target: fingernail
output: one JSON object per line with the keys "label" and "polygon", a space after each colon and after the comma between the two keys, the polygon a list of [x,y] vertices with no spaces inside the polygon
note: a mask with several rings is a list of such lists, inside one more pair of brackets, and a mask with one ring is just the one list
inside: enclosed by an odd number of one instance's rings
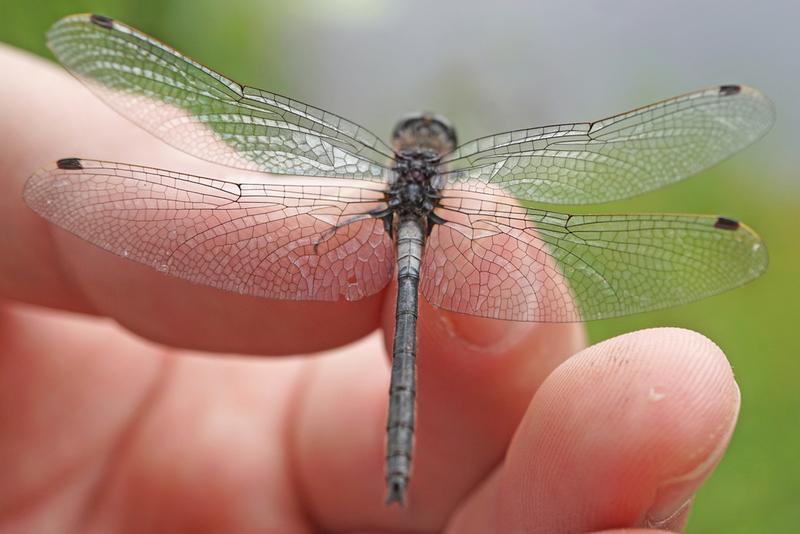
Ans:
{"label": "fingernail", "polygon": [[446,330],[451,336],[459,339],[469,345],[481,350],[492,349],[501,350],[513,346],[529,333],[531,329],[537,327],[534,323],[484,318],[452,313],[443,311],[439,317]]}
{"label": "fingernail", "polygon": [[716,446],[705,460],[689,473],[668,480],[661,485],[657,491],[655,501],[647,513],[645,523],[648,528],[660,528],[668,525],[689,506],[696,491],[722,458],[734,429],[738,417],[740,402],[740,390],[734,381],[736,400],[735,404],[736,408],[726,428],[721,432]]}

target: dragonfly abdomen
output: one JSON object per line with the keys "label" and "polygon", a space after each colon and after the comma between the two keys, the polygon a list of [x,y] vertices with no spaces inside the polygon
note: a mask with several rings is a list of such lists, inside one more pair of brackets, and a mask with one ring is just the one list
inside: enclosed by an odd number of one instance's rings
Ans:
{"label": "dragonfly abdomen", "polygon": [[411,467],[415,418],[416,370],[415,366],[416,346],[416,326],[418,314],[418,291],[424,236],[423,224],[420,218],[407,215],[400,218],[397,228],[396,248],[397,254],[398,291],[396,309],[396,326],[393,348],[390,393],[390,400],[387,430],[386,472],[387,492],[387,503],[398,502],[403,504]]}

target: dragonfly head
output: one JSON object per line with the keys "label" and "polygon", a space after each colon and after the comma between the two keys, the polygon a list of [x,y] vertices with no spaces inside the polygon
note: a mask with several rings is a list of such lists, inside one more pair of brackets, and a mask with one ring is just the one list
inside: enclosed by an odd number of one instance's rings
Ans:
{"label": "dragonfly head", "polygon": [[440,115],[429,113],[414,113],[403,118],[397,123],[392,134],[392,142],[394,150],[399,153],[403,152],[416,151],[422,149],[430,150],[441,156],[453,150],[458,142],[454,128],[448,120]]}

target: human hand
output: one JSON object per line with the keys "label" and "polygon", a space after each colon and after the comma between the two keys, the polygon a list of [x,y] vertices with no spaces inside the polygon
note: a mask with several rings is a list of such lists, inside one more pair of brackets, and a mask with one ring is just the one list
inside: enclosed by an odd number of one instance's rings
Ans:
{"label": "human hand", "polygon": [[[384,507],[383,464],[388,377],[385,336],[371,331],[392,332],[392,291],[353,303],[318,303],[257,300],[185,283],[102,251],[44,222],[23,204],[20,194],[26,176],[51,160],[73,156],[146,164],[202,174],[231,172],[180,154],[116,115],[57,67],[7,48],[0,48],[0,70],[6,74],[0,88],[0,162],[0,296],[0,461],[0,532],[301,532],[314,531],[578,532],[631,527],[682,528],[692,495],[720,460],[735,425],[740,395],[721,350],[700,335],[677,329],[648,330],[622,336],[584,350],[584,329],[578,324],[525,324],[486,320],[440,311],[420,301],[417,446],[407,508]],[[198,352],[286,355],[326,350],[363,338],[323,357],[255,358]],[[107,317],[145,338],[178,348],[168,348],[134,337]]]}

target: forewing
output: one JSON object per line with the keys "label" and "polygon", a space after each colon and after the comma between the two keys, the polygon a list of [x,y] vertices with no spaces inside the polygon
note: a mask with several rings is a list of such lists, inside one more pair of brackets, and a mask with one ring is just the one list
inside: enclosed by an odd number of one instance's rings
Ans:
{"label": "forewing", "polygon": [[381,206],[382,192],[356,180],[343,187],[337,179],[334,186],[321,184],[279,183],[240,184],[139,166],[82,159],[66,159],[31,176],[23,192],[26,202],[43,217],[80,237],[111,252],[192,282],[253,296],[293,300],[356,300],[382,290],[394,270],[391,244],[379,220],[360,214]]}
{"label": "forewing", "polygon": [[84,14],[69,16],[55,23],[48,32],[48,44],[60,62],[114,109],[166,142],[196,157],[237,168],[283,174],[358,178],[376,181],[385,181],[385,165],[392,151],[370,132],[334,114],[282,96],[239,84],[196,62],[158,41],[126,25],[101,16]]}
{"label": "forewing", "polygon": [[449,197],[443,200],[439,213],[448,223],[434,227],[425,251],[420,289],[430,303],[453,311],[493,318],[522,321],[563,322],[599,319],[653,310],[689,302],[739,286],[759,276],[767,267],[767,252],[761,240],[752,230],[732,220],[713,216],[663,214],[575,215],[525,208],[484,198]]}
{"label": "forewing", "polygon": [[628,112],[593,122],[566,124],[513,131],[482,138],[464,144],[443,158],[442,165],[450,188],[461,190],[483,192],[488,185],[501,187],[514,198],[554,204],[580,204],[605,202],[637,195],[685,178],[717,163],[763,136],[774,122],[774,110],[770,101],[756,89],[744,86],[717,86],[666,100]]}

